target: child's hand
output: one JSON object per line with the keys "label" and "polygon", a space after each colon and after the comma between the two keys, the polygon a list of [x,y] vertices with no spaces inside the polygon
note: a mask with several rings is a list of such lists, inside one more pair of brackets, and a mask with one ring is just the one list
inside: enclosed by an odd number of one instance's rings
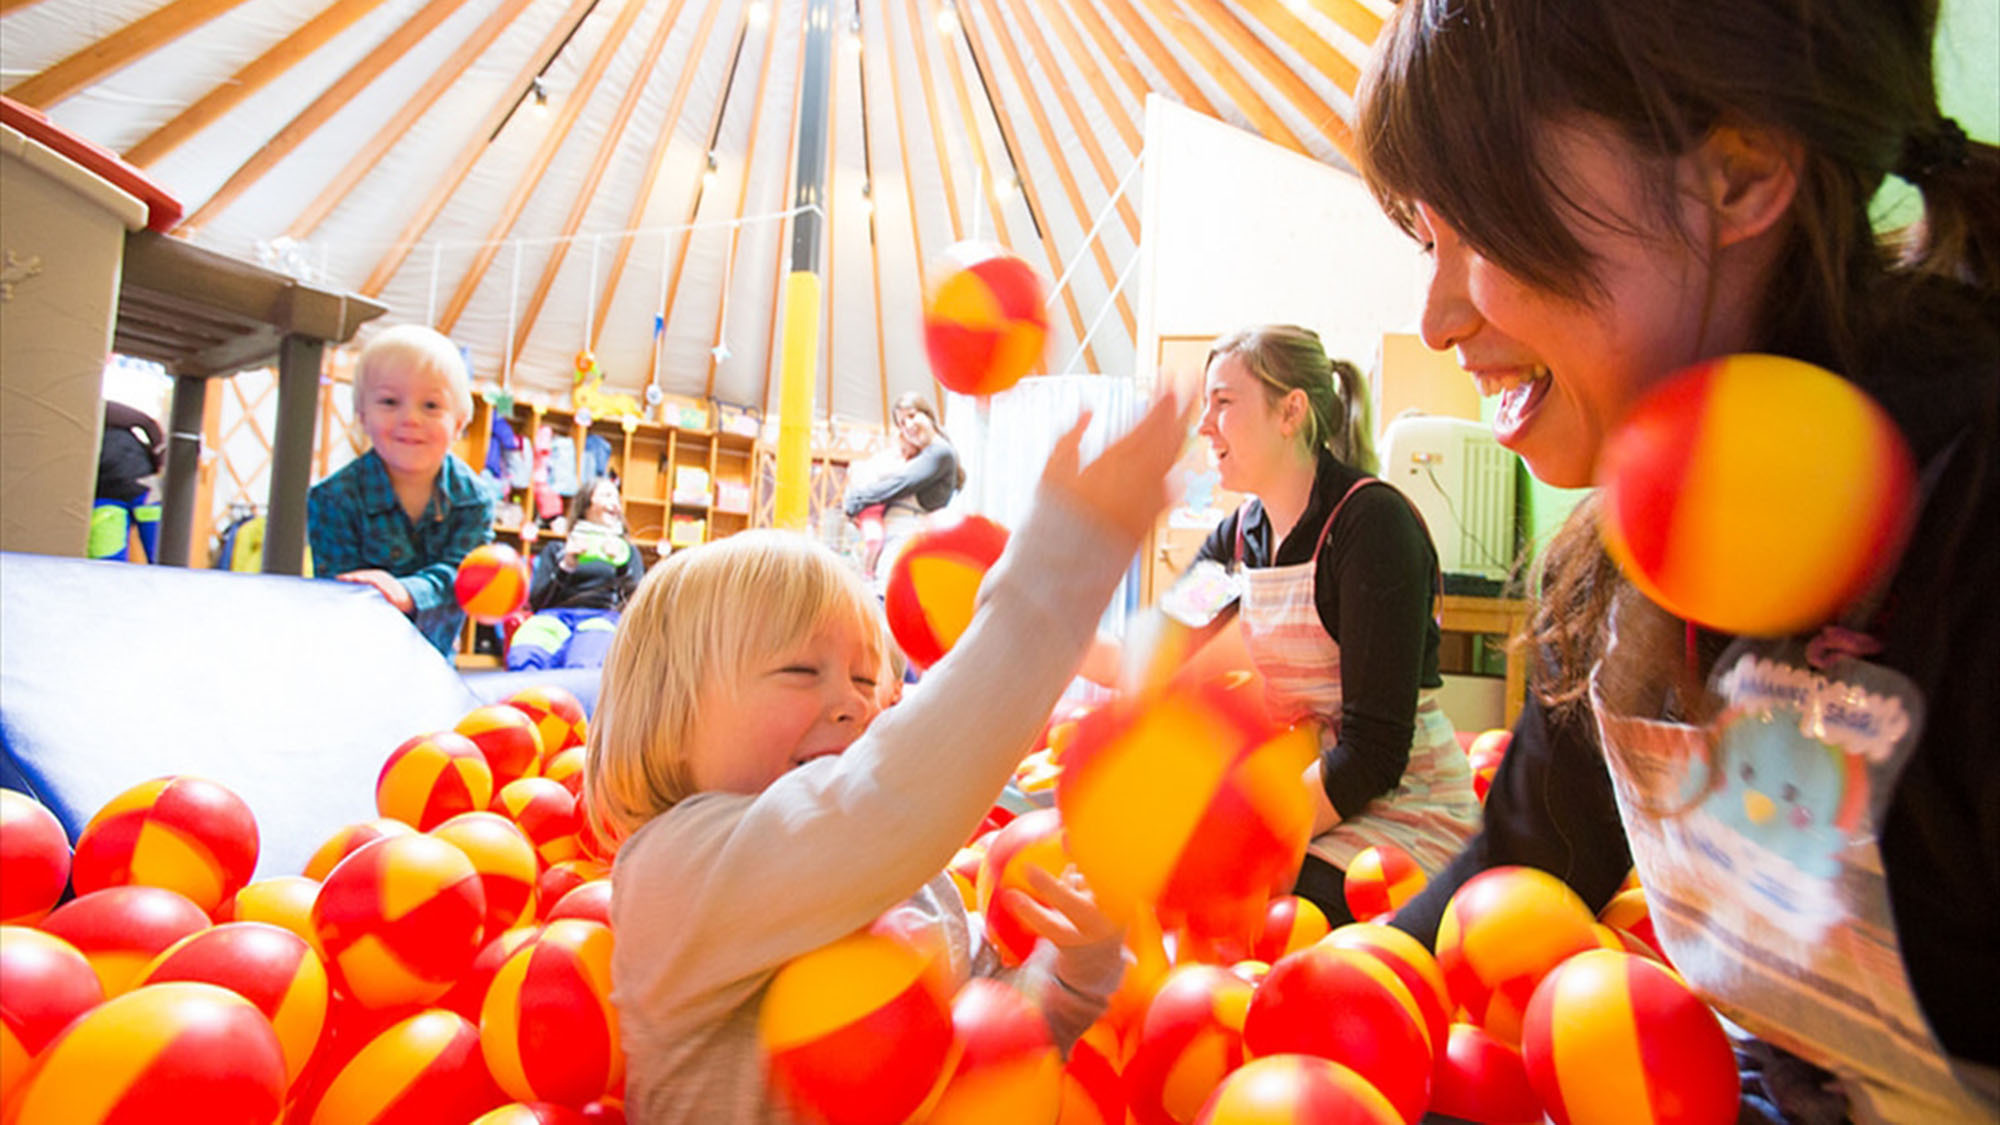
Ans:
{"label": "child's hand", "polygon": [[414,600],[401,582],[384,570],[378,569],[364,569],[345,573],[337,576],[336,580],[371,586],[401,612],[407,615],[415,612]]}
{"label": "child's hand", "polygon": [[1144,534],[1171,499],[1166,477],[1186,442],[1193,406],[1199,397],[1173,389],[1159,396],[1139,422],[1087,465],[1080,465],[1080,444],[1091,417],[1086,411],[1052,449],[1042,477],[1043,484],[1064,493],[1101,523],[1136,538]]}
{"label": "child's hand", "polygon": [[1024,923],[1039,936],[1048,940],[1059,949],[1073,949],[1102,943],[1122,941],[1123,929],[1100,909],[1080,874],[1072,867],[1060,878],[1043,868],[1030,864],[1023,866],[1024,875],[1034,894],[1011,888],[1004,892]]}

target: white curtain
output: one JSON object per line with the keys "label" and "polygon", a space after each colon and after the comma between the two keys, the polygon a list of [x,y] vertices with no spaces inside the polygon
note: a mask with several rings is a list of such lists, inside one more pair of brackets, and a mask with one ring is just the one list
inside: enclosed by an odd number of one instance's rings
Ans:
{"label": "white curtain", "polygon": [[[1093,412],[1081,453],[1086,462],[1136,421],[1145,403],[1131,378],[1106,375],[1065,375],[1026,378],[1010,390],[985,401],[949,393],[944,404],[945,428],[967,472],[967,483],[951,503],[950,510],[980,514],[1010,528],[1018,525],[1028,512],[1042,468],[1055,443],[1085,408]],[[1127,616],[1137,608],[1140,560],[1136,556],[1107,606],[1100,628],[1121,637]]]}

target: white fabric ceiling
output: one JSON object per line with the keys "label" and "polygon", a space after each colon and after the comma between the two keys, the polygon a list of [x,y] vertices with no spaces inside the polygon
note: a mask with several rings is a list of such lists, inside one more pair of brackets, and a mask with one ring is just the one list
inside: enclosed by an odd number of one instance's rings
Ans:
{"label": "white fabric ceiling", "polygon": [[[140,165],[187,206],[184,238],[388,303],[386,322],[432,322],[470,350],[478,380],[561,397],[577,350],[591,345],[614,390],[660,389],[761,409],[776,402],[777,303],[790,255],[789,209],[807,0],[0,0],[0,80],[7,94]],[[1327,161],[1341,163],[1354,74],[1387,0],[941,0],[835,0],[828,217],[817,411],[874,425],[902,390],[933,390],[919,335],[924,273],[951,243],[977,235],[1005,245],[1066,287],[1052,302],[1048,371],[1131,372],[1136,293],[1112,293],[1138,250],[1137,176],[1112,200],[1140,157],[1144,94],[1171,97]],[[537,73],[549,96],[545,113],[527,93]]]}

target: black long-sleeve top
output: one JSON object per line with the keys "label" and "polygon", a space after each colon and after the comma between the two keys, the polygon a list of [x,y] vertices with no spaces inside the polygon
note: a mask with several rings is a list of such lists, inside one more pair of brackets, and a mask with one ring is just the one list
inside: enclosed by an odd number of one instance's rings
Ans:
{"label": "black long-sleeve top", "polygon": [[531,578],[529,605],[535,610],[560,608],[583,609],[619,609],[646,573],[641,551],[627,537],[624,541],[626,555],[622,565],[595,556],[581,559],[571,570],[564,570],[560,564],[567,546],[563,539],[550,539],[537,554]]}
{"label": "black long-sleeve top", "polygon": [[[1885,646],[1869,659],[1908,675],[1924,694],[1924,729],[1897,781],[1879,831],[1880,850],[1904,965],[1924,1016],[1947,1053],[2000,1067],[2000,740],[2000,612],[1993,600],[2000,588],[2000,347],[2000,301],[1971,305],[1949,294],[1924,302],[1918,328],[1878,342],[1866,374],[1855,380],[1885,407],[1934,481],[1871,633]],[[1475,873],[1502,864],[1532,864],[1564,879],[1594,911],[1606,903],[1632,863],[1605,765],[1587,708],[1550,716],[1531,693],[1487,797],[1483,832],[1393,920],[1395,925],[1430,945],[1450,895]],[[1705,667],[1719,657],[1727,638],[1708,636],[1696,647]]]}
{"label": "black long-sleeve top", "polygon": [[901,469],[878,480],[852,489],[844,501],[844,511],[851,517],[868,507],[910,495],[925,512],[937,511],[949,503],[958,485],[958,459],[951,443],[938,436],[923,450],[905,462]]}
{"label": "black long-sleeve top", "polygon": [[[1362,487],[1348,499],[1318,556],[1313,599],[1321,623],[1340,648],[1341,712],[1337,742],[1322,752],[1322,782],[1329,801],[1344,819],[1355,815],[1371,801],[1394,790],[1408,765],[1419,689],[1441,686],[1438,670],[1439,630],[1433,615],[1437,562],[1434,547],[1411,505],[1390,485]],[[1271,521],[1258,500],[1225,518],[1211,533],[1196,557],[1228,564],[1235,558],[1239,518],[1243,529],[1243,566],[1254,568],[1303,564],[1310,560],[1328,516],[1354,483],[1368,476],[1320,450],[1310,499],[1299,521],[1273,553]]]}

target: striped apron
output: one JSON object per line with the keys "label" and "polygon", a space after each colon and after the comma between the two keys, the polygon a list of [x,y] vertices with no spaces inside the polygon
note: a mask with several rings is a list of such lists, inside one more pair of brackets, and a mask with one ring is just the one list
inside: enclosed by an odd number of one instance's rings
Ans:
{"label": "striped apron", "polygon": [[[1855,1122],[1995,1122],[2000,1104],[1962,1084],[1926,1025],[1902,965],[1868,793],[1886,793],[1907,750],[1878,753],[1843,749],[1841,736],[1785,707],[1746,707],[1742,677],[1757,676],[1792,695],[1837,691],[1844,703],[1858,697],[1856,685],[1783,662],[1750,662],[1731,653],[1720,667],[1736,675],[1717,735],[1686,724],[1634,717],[1659,713],[1641,689],[1610,690],[1602,662],[1591,677],[1591,699],[1621,815],[1657,935],[1676,968],[1720,1012],[1755,1036],[1840,1076]],[[1625,612],[1617,620],[1632,636],[1661,624]],[[1841,823],[1837,837],[1822,830],[1832,820]],[[1757,717],[1745,730],[1738,708]]]}
{"label": "striped apron", "polygon": [[[1319,726],[1322,751],[1338,743],[1342,703],[1339,647],[1320,620],[1315,601],[1318,556],[1342,507],[1356,489],[1379,481],[1371,477],[1354,485],[1327,518],[1309,561],[1294,565],[1242,569],[1239,616],[1247,649],[1266,683],[1266,705],[1272,717],[1283,724],[1314,720]],[[1379,844],[1392,844],[1406,851],[1430,877],[1437,874],[1479,827],[1480,815],[1467,758],[1433,690],[1419,691],[1409,762],[1397,787],[1311,842],[1309,852],[1343,872],[1358,851]],[[1243,558],[1240,515],[1236,559]]]}

